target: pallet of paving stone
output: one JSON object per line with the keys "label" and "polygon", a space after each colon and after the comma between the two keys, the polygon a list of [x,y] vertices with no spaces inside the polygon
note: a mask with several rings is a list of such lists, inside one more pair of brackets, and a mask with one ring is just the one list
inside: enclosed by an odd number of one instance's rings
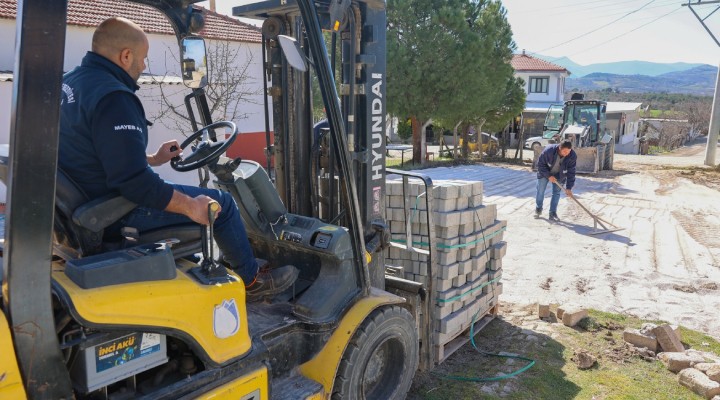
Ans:
{"label": "pallet of paving stone", "polygon": [[483,314],[478,315],[476,320],[473,325],[466,328],[454,334],[443,343],[438,343],[434,344],[435,358],[437,364],[443,363],[446,359],[464,345],[470,341],[471,328],[473,334],[476,335],[491,322],[497,315],[499,311],[499,305],[496,304],[490,308]]}

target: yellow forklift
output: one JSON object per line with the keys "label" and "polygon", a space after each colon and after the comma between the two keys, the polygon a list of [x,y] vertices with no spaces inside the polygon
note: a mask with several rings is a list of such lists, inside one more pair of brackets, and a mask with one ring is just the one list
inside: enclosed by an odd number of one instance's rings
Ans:
{"label": "yellow forklift", "polygon": [[[385,3],[373,0],[268,1],[235,7],[234,15],[263,19],[263,76],[273,118],[274,147],[268,147],[275,166],[271,174],[257,163],[221,157],[229,142],[243,140],[232,121],[212,121],[203,88],[208,82],[204,40],[195,34],[204,26],[203,10],[192,5],[196,0],[132,0],[159,10],[175,28],[183,65],[179,70],[191,92],[185,99],[196,130],[182,145],[185,157],[172,163],[180,171],[208,168],[215,186],[234,195],[256,254],[276,265],[294,264],[301,273],[295,285],[269,302],[246,303],[243,282],[214,259],[211,228],[176,227],[108,242],[102,230],[136,206],[119,196],[89,201],[57,167],[59,111],[66,30],[67,0],[18,0],[10,153],[0,164],[0,176],[9,189],[2,256],[3,266],[0,323],[0,399],[196,399],[403,399],[417,369],[431,367],[428,289],[414,282],[385,276],[383,250],[389,243],[389,232],[383,223],[385,186]],[[313,133],[311,86],[314,76],[318,82],[329,127]],[[330,32],[332,44],[328,53],[322,30]]]}

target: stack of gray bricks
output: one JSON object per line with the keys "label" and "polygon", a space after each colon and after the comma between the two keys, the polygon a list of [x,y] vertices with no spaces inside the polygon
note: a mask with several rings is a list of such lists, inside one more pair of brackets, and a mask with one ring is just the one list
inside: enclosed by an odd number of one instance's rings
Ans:
{"label": "stack of gray bricks", "polygon": [[[497,210],[495,205],[483,204],[483,182],[446,180],[434,182],[432,212],[437,248],[437,269],[434,274],[435,307],[430,319],[434,325],[436,360],[442,362],[448,355],[448,343],[461,336],[466,338],[471,324],[487,315],[494,316],[499,296],[502,292],[502,259],[508,246],[503,240],[506,222],[497,220]],[[410,181],[407,193],[403,194],[402,182],[388,180],[386,188],[386,217],[391,229],[393,243],[406,244],[407,223],[409,219],[413,247],[428,250],[430,241],[427,222],[427,209],[423,184]],[[386,255],[386,265],[390,265],[406,279],[426,284],[430,278],[428,272],[428,255],[391,245]],[[408,209],[404,209],[405,197],[409,198]]]}

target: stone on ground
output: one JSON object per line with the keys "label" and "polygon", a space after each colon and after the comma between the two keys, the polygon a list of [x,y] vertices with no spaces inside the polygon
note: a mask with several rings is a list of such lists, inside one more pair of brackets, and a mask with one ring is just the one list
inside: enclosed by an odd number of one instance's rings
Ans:
{"label": "stone on ground", "polygon": [[705,358],[699,354],[693,353],[688,354],[684,352],[664,352],[659,354],[658,353],[658,358],[667,368],[669,370],[676,373],[684,369],[690,368],[697,364],[706,362]]}
{"label": "stone on ground", "polygon": [[720,383],[710,380],[710,378],[702,372],[693,368],[687,368],[680,371],[678,375],[678,380],[680,384],[690,389],[697,394],[707,399],[711,399],[715,396],[720,395]]}
{"label": "stone on ground", "polygon": [[646,348],[654,352],[657,352],[658,343],[656,337],[652,333],[644,334],[641,330],[628,328],[623,332],[623,337],[624,341],[632,344],[637,347],[641,347]]}
{"label": "stone on ground", "polygon": [[684,346],[681,342],[679,337],[675,331],[673,330],[671,326],[667,324],[663,324],[653,329],[652,331],[656,337],[659,344],[663,351],[668,352],[681,352],[685,350]]}

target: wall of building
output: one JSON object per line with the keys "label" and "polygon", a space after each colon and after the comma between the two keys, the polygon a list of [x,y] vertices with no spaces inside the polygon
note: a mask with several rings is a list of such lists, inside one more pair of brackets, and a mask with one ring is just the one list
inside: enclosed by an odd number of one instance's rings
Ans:
{"label": "wall of building", "polygon": [[[628,154],[639,154],[640,144],[638,132],[639,124],[639,112],[635,109],[634,111],[614,112],[607,113],[606,118],[606,129],[609,131],[614,131],[615,143],[615,153]],[[624,113],[625,119],[622,118]]]}
{"label": "wall of building", "polygon": [[[564,77],[557,73],[551,72],[516,72],[515,76],[523,79],[525,83],[524,89],[527,94],[526,103],[526,108],[532,108],[534,103],[562,103],[564,100]],[[529,89],[530,79],[532,77],[549,77],[548,93],[528,93]]]}

